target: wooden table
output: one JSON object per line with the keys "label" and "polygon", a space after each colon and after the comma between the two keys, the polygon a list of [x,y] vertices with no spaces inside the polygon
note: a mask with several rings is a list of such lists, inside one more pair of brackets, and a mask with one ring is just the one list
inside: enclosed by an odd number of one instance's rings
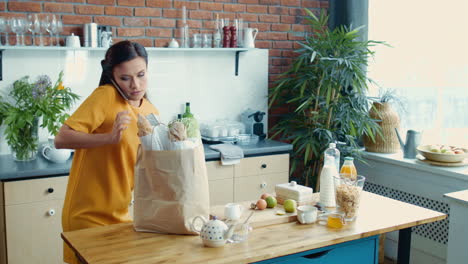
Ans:
{"label": "wooden table", "polygon": [[399,247],[398,253],[399,263],[409,263],[409,254],[411,234],[411,227],[441,220],[447,218],[445,214],[398,201],[368,192],[363,192],[361,204],[356,221],[338,230],[329,228],[320,224],[302,225],[295,222],[267,226],[254,229],[246,242],[237,244],[229,244],[220,248],[209,248],[203,247],[201,239],[197,236],[165,235],[150,233],[135,232],[131,223],[107,226],[62,233],[62,237],[65,241],[85,263],[231,263],[249,263],[278,257],[286,255],[377,235],[393,231],[400,230]]}

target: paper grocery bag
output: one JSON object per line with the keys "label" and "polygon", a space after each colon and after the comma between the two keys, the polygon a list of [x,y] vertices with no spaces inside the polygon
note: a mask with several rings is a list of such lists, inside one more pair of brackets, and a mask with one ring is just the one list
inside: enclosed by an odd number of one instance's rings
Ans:
{"label": "paper grocery bag", "polygon": [[165,151],[158,151],[144,150],[140,145],[135,171],[134,204],[134,227],[136,231],[141,231],[171,234],[191,234],[195,235],[199,234],[191,229],[191,225],[193,218],[199,215],[209,219],[209,190],[203,146],[202,144],[192,149],[188,149]]}

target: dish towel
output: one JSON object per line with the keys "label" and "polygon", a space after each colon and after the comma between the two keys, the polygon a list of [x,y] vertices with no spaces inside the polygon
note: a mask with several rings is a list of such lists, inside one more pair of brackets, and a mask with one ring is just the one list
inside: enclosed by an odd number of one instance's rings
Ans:
{"label": "dish towel", "polygon": [[243,149],[238,146],[231,144],[218,144],[214,145],[210,145],[210,148],[217,151],[221,153],[221,164],[224,165],[231,165],[240,163],[240,160],[245,157],[244,156]]}

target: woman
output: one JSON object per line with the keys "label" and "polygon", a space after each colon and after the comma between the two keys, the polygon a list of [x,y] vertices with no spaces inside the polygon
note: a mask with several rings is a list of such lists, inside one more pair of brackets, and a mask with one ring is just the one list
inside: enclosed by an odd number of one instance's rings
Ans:
{"label": "woman", "polygon": [[[128,214],[128,207],[131,201],[131,194],[134,184],[134,168],[139,141],[136,122],[138,113],[146,116],[151,113],[159,114],[157,109],[146,99],[147,81],[147,54],[144,47],[137,43],[123,41],[113,45],[106,53],[105,59],[101,63],[103,69],[99,85],[62,126],[55,139],[55,148],[63,148],[76,149],[71,167],[62,216],[63,231],[68,231],[132,221]],[[64,261],[71,263],[77,263],[75,254],[64,244]]]}

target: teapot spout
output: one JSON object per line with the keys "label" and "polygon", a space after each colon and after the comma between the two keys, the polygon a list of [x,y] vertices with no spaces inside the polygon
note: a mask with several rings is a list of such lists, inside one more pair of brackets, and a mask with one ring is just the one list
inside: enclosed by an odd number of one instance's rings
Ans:
{"label": "teapot spout", "polygon": [[228,229],[224,234],[224,239],[228,240],[232,237],[234,232],[235,224],[231,224],[233,225],[230,225]]}
{"label": "teapot spout", "polygon": [[405,145],[402,140],[399,133],[397,128],[395,128],[395,131],[399,142],[402,149],[404,149]]}

